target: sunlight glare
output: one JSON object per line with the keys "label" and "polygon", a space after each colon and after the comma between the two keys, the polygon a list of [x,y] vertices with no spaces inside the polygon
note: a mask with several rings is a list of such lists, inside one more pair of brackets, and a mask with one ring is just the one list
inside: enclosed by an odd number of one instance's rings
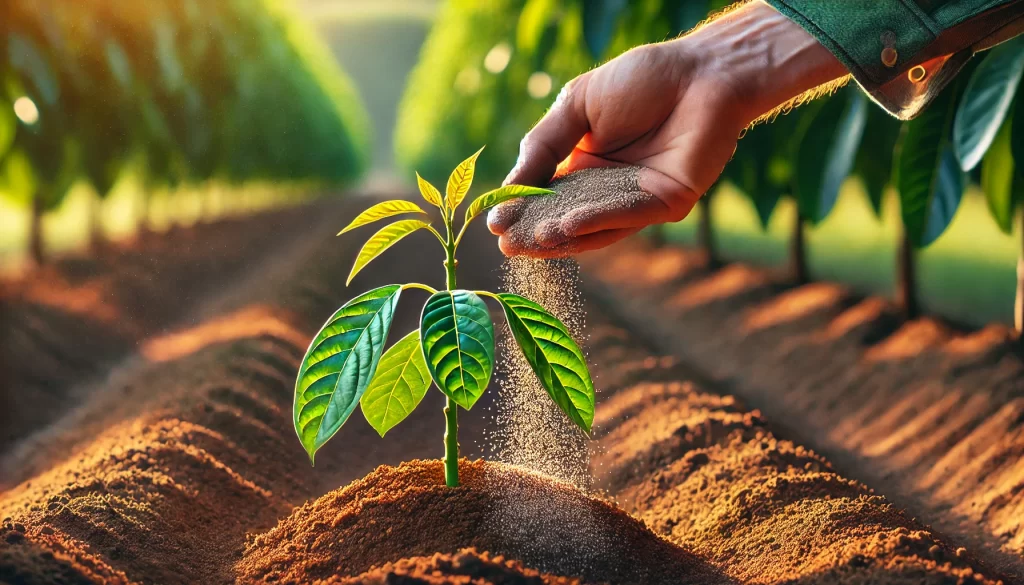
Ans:
{"label": "sunlight glare", "polygon": [[487,54],[484,61],[484,66],[490,73],[497,74],[505,70],[510,61],[512,50],[508,43],[502,42],[494,46]]}
{"label": "sunlight glare", "polygon": [[14,101],[13,108],[16,116],[24,123],[28,125],[33,125],[37,123],[39,119],[39,112],[37,107],[33,100],[26,96],[23,96]]}
{"label": "sunlight glare", "polygon": [[551,92],[553,84],[552,78],[546,72],[534,72],[529,78],[527,84],[527,89],[530,96],[536,99],[540,99],[548,96]]}

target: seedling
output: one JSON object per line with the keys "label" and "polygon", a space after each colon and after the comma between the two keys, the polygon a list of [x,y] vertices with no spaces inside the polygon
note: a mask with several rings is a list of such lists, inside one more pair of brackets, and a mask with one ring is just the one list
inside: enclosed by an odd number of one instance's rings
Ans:
{"label": "seedling", "polygon": [[[494,326],[483,297],[499,302],[512,333],[528,363],[552,399],[575,424],[589,434],[593,420],[595,397],[593,384],[581,350],[562,323],[539,304],[517,294],[457,289],[456,279],[456,252],[469,224],[484,211],[500,203],[521,197],[553,194],[550,190],[511,184],[481,195],[468,207],[460,229],[455,233],[455,213],[469,191],[480,150],[462,163],[450,174],[445,195],[417,174],[418,189],[426,201],[440,209],[445,231],[444,237],[426,220],[426,212],[415,203],[397,200],[378,203],[357,216],[340,234],[379,220],[403,214],[420,214],[424,219],[407,219],[395,222],[374,234],[360,250],[346,284],[374,258],[409,234],[422,229],[433,233],[445,251],[446,289],[440,291],[421,283],[383,286],[360,295],[341,307],[317,333],[302,361],[296,382],[293,415],[296,432],[312,463],[316,452],[338,431],[359,404],[367,421],[382,437],[415,410],[433,382],[446,397],[444,447],[445,477],[447,486],[458,486],[458,406],[469,411],[487,389],[495,363]],[[382,353],[401,293],[416,288],[432,294],[423,307],[420,326]]]}

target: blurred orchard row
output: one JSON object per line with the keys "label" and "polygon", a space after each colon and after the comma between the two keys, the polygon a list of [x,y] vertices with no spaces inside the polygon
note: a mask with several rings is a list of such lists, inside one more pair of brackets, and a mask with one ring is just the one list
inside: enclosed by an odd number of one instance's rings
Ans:
{"label": "blurred orchard row", "polygon": [[[875,214],[883,214],[883,194],[891,187],[898,193],[903,240],[899,253],[899,288],[904,309],[913,316],[917,311],[914,263],[915,251],[933,243],[949,226],[969,185],[981,185],[994,228],[1009,234],[1024,191],[1024,100],[1016,98],[1024,69],[1024,39],[1016,38],[976,57],[923,115],[907,123],[890,116],[852,85],[747,131],[721,179],[748,197],[764,228],[782,199],[792,199],[791,267],[797,282],[807,281],[805,230],[830,216],[846,178],[859,178]],[[704,0],[680,2],[669,0],[495,0],[487,2],[452,0],[447,2],[425,45],[419,64],[412,74],[399,114],[396,147],[399,161],[408,168],[439,176],[483,143],[489,144],[480,161],[480,176],[498,183],[516,157],[520,138],[543,113],[561,86],[582,72],[638,44],[666,40],[686,31],[729,3]],[[702,198],[702,242],[715,263],[710,198]]]}
{"label": "blurred orchard row", "polygon": [[301,23],[274,0],[143,0],[139,1],[79,0],[59,4],[34,0],[6,0],[0,28],[0,195],[32,211],[28,250],[37,261],[43,260],[41,214],[58,206],[74,186],[87,183],[99,200],[109,195],[119,181],[130,174],[142,187],[143,195],[216,183],[230,194],[233,187],[258,183],[346,184],[354,180],[366,166],[368,137],[361,104],[331,55]]}

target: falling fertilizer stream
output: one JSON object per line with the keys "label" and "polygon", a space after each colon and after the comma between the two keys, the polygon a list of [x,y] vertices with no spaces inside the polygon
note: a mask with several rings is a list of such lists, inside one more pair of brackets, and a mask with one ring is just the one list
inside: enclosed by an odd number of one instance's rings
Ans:
{"label": "falling fertilizer stream", "polygon": [[[592,486],[588,439],[549,398],[521,352],[515,351],[514,341],[507,327],[499,341],[502,348],[500,395],[495,405],[495,423],[485,442],[491,458],[530,469],[573,485],[588,493]],[[578,539],[573,545],[581,571],[607,547],[598,519],[566,502],[534,498],[525,501],[511,497],[497,499],[493,512],[495,525],[507,527],[509,539],[525,550],[554,546],[536,535],[560,533],[552,525],[569,523],[575,526]],[[513,256],[502,265],[503,289],[534,300],[551,311],[562,322],[581,346],[586,346],[584,305],[580,285],[579,267],[573,259],[541,260]],[[581,172],[551,184],[557,195],[520,202],[523,224],[529,229],[548,220],[556,220],[567,213],[586,209],[597,212],[609,205],[631,206],[650,196],[640,191],[636,184],[637,169],[632,167]],[[508,489],[509,494],[519,493],[516,489]]]}

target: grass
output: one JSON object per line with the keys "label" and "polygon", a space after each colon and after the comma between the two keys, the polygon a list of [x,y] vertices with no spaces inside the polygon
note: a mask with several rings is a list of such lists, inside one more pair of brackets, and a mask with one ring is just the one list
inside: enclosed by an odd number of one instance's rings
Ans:
{"label": "grass", "polygon": [[[963,324],[980,326],[993,321],[1012,324],[1016,281],[1015,270],[1020,248],[1019,225],[1012,236],[1001,233],[989,215],[982,194],[974,189],[967,193],[949,229],[931,246],[918,254],[918,273],[920,300],[924,309]],[[843,282],[856,292],[893,297],[895,289],[897,248],[900,232],[899,207],[894,191],[888,194],[881,219],[874,216],[859,181],[851,179],[845,184],[835,209],[822,224],[809,230],[807,236],[808,264],[813,279]],[[788,241],[794,216],[793,202],[783,200],[773,214],[767,231],[761,230],[755,211],[744,195],[729,186],[718,189],[712,200],[715,241],[723,258],[765,266],[781,266],[787,262]],[[666,229],[667,240],[694,245],[699,214],[697,209],[689,218]]]}

